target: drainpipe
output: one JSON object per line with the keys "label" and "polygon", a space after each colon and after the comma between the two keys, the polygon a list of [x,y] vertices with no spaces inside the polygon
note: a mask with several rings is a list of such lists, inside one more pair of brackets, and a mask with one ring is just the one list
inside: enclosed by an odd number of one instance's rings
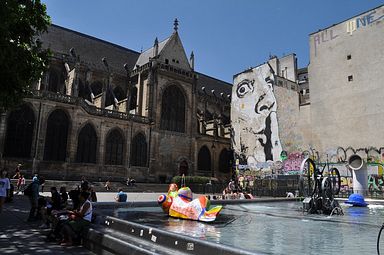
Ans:
{"label": "drainpipe", "polygon": [[368,181],[367,166],[363,159],[359,156],[359,155],[355,154],[348,158],[348,168],[352,169],[353,179],[353,190],[354,194],[360,194],[364,196],[367,194],[368,185]]}

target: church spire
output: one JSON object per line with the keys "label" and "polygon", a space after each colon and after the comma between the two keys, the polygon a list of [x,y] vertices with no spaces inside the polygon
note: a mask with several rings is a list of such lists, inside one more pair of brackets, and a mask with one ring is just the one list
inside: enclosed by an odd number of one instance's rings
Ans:
{"label": "church spire", "polygon": [[174,32],[177,32],[178,30],[178,28],[179,22],[177,18],[175,18],[174,23]]}

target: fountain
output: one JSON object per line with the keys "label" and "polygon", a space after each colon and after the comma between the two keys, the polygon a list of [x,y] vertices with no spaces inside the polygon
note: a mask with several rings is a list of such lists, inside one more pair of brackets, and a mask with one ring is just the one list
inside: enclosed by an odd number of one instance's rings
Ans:
{"label": "fountain", "polygon": [[299,189],[304,197],[303,204],[303,211],[313,214],[318,213],[316,214],[338,215],[342,215],[343,211],[340,206],[337,200],[333,197],[339,193],[341,184],[340,174],[337,168],[333,167],[330,170],[328,164],[324,164],[322,170],[320,170],[313,160],[309,158],[305,158],[302,162],[300,170],[301,175],[299,183],[300,183]]}

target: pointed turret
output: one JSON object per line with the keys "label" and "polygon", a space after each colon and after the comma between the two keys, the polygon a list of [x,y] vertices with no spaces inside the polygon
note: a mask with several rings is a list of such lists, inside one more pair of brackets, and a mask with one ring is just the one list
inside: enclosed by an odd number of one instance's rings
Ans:
{"label": "pointed turret", "polygon": [[192,50],[190,57],[190,65],[192,70],[194,70],[194,53]]}
{"label": "pointed turret", "polygon": [[159,48],[158,39],[157,36],[154,42],[154,47],[153,45],[154,49],[154,56],[152,57],[157,57],[159,52]]}
{"label": "pointed turret", "polygon": [[177,18],[175,18],[174,23],[174,32],[177,32],[178,30],[178,28],[179,22]]}

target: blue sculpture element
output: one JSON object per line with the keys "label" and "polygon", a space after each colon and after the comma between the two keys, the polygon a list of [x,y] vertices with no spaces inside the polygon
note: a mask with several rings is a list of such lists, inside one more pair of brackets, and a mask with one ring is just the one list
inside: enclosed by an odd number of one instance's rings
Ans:
{"label": "blue sculpture element", "polygon": [[350,204],[354,206],[363,207],[365,207],[369,204],[365,202],[364,197],[360,194],[353,194],[351,195],[350,195],[348,199],[345,203]]}

